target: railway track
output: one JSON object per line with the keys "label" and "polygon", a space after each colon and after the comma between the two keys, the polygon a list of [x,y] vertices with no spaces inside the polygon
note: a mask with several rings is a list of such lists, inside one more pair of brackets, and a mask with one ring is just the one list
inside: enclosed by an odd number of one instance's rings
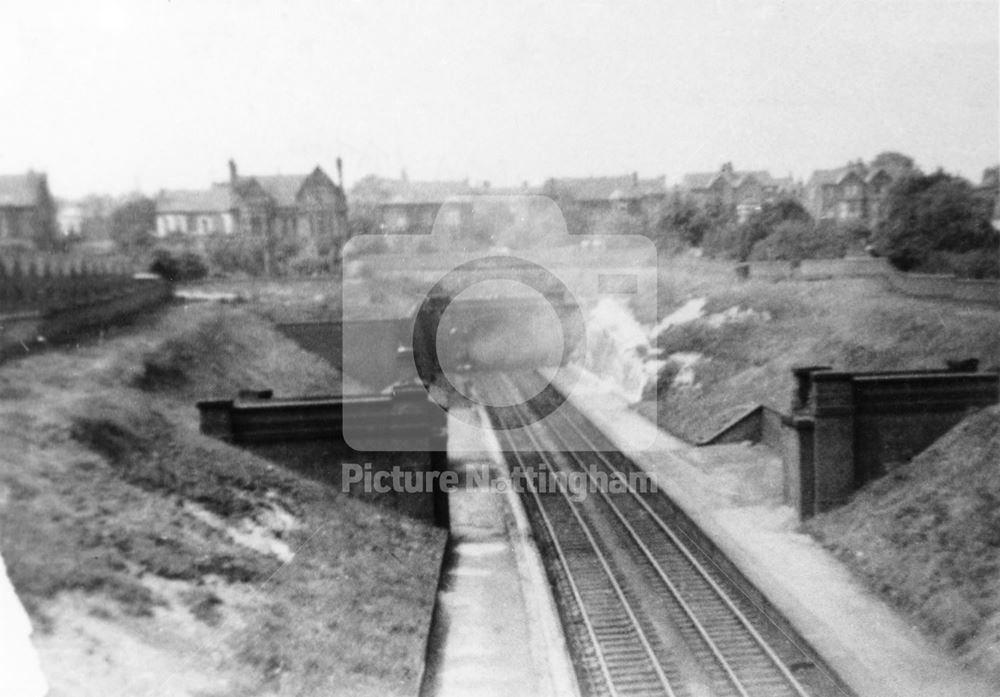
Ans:
{"label": "railway track", "polygon": [[[515,475],[526,485],[523,494],[552,581],[582,691],[587,695],[637,695],[769,697],[841,697],[850,694],[801,647],[802,643],[773,622],[677,523],[677,514],[668,499],[659,492],[642,490],[630,476],[640,471],[577,412],[565,405],[539,422],[519,407],[488,410]],[[518,403],[517,395],[538,393],[537,375],[492,375],[477,378],[476,390],[492,397],[486,403]],[[583,495],[566,484],[571,476],[588,487]]]}

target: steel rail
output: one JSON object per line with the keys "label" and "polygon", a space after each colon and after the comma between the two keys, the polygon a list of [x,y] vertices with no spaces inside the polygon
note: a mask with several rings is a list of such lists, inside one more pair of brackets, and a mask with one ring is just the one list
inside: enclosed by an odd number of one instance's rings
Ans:
{"label": "steel rail", "polygon": [[[758,631],[742,610],[736,606],[722,587],[718,584],[705,567],[690,551],[687,546],[664,520],[661,515],[654,510],[641,494],[632,487],[621,471],[614,466],[603,452],[598,449],[588,434],[569,418],[563,410],[558,410],[559,415],[603,462],[605,467],[611,475],[617,477],[636,502],[640,504],[653,522],[669,537],[671,541],[736,617],[758,645],[800,697],[809,697],[805,689],[788,669],[783,660],[774,652],[769,643]],[[621,514],[611,502],[605,491],[599,491],[620,518]],[[567,441],[553,428],[554,433],[565,447]],[[594,481],[590,473],[586,472],[589,479]],[[643,543],[644,551],[648,549]],[[784,637],[790,641],[790,637]]]}
{"label": "steel rail", "polygon": [[[718,597],[734,615],[790,685],[800,697],[809,697],[808,693],[786,666],[783,660],[774,652],[769,643],[756,629],[740,608],[735,605],[727,593],[719,585],[700,561],[693,554],[661,517],[649,504],[629,483],[619,470],[612,465],[605,455],[595,449],[593,450],[603,462],[611,474],[619,479],[633,497],[642,507],[657,526],[669,537],[671,541],[708,584]],[[564,413],[560,413],[564,420],[589,446],[594,447],[593,441],[575,424]],[[608,499],[606,492],[600,492],[604,497]],[[616,514],[621,516],[620,512],[616,510]]]}
{"label": "steel rail", "polygon": [[[562,499],[576,520],[580,530],[586,538],[631,623],[634,630],[666,695],[676,697],[675,692],[640,622],[615,575],[608,560],[586,522],[562,485],[557,480],[557,487]],[[530,477],[525,477],[530,492],[544,523],[572,591],[597,655],[600,669],[606,680],[610,692],[616,695],[620,694],[614,682],[606,655],[573,575],[572,567],[564,553],[554,526],[537,489]],[[527,431],[541,463],[554,472],[554,468],[547,462],[544,449],[539,447],[534,435]],[[513,449],[515,457],[523,468],[525,463],[519,451]],[[509,436],[504,433],[504,438],[510,440]],[[523,427],[524,421],[519,419]]]}
{"label": "steel rail", "polygon": [[[694,570],[696,578],[710,589],[710,597],[721,603],[730,616],[736,619],[759,653],[757,655],[769,662],[783,681],[786,688],[799,697],[808,697],[808,693],[747,617],[663,519],[630,483],[604,453],[597,449],[592,439],[567,415],[560,410],[560,417],[599,459],[609,475],[617,479],[631,496],[629,500],[638,503],[649,518],[667,537],[675,551],[667,551],[671,557],[676,557],[678,552],[690,568]],[[723,653],[732,653],[733,649],[723,650],[690,604],[664,568],[661,562],[622,510],[620,503],[615,503],[594,477],[594,473],[581,464],[578,455],[568,459],[576,469],[581,470],[599,493],[605,504],[619,521],[664,585],[717,664],[740,697],[750,697],[750,685],[772,689],[778,688],[775,678],[750,680],[737,674],[761,669],[752,662],[761,660],[750,656],[728,657]],[[549,430],[567,454],[571,452],[565,437],[554,427]],[[507,389],[518,395],[522,391],[508,375],[501,375]],[[528,436],[539,451],[538,440],[529,428]],[[719,618],[714,618],[716,625],[714,632],[718,636],[723,630],[718,627]],[[723,635],[718,638],[728,644],[734,637]],[[544,462],[547,467],[553,468],[549,462]],[[741,658],[743,665],[737,668]]]}

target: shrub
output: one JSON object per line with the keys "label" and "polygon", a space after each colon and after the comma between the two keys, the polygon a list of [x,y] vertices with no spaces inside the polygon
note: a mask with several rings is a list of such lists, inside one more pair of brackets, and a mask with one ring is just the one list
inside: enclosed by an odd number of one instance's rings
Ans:
{"label": "shrub", "polygon": [[206,251],[210,262],[214,270],[225,273],[229,273],[241,271],[253,275],[259,275],[263,273],[265,268],[265,248],[263,240],[243,235],[215,235],[206,239]]}
{"label": "shrub", "polygon": [[189,250],[177,251],[162,248],[153,250],[153,259],[150,265],[150,271],[159,275],[170,282],[179,282],[197,280],[205,277],[208,273],[208,266],[200,254]]}
{"label": "shrub", "polygon": [[846,226],[822,223],[814,227],[810,224],[802,221],[786,221],[779,224],[770,235],[754,244],[749,255],[750,260],[786,260],[795,261],[814,258],[839,258],[844,256],[856,232]]}

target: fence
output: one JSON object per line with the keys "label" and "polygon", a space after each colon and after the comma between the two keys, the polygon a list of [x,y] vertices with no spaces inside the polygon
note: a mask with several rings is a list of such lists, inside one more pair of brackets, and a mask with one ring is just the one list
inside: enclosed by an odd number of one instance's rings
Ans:
{"label": "fence", "polygon": [[172,294],[172,287],[157,276],[136,277],[126,265],[117,262],[74,259],[63,257],[21,257],[14,259],[0,258],[0,361],[15,356],[30,353],[47,343],[77,336],[83,330],[111,325],[168,301]]}
{"label": "fence", "polygon": [[11,259],[0,259],[0,315],[36,314],[47,315],[57,311],[99,303],[130,293],[137,284],[130,269],[120,261],[90,260],[40,255],[33,257],[23,256]]}
{"label": "fence", "polygon": [[838,259],[812,259],[799,262],[785,261],[765,261],[741,263],[734,268],[737,276],[740,280],[752,279],[775,281],[792,279],[805,280],[815,280],[837,278],[882,278],[892,290],[910,296],[992,304],[1000,307],[1000,281],[995,279],[983,280],[959,278],[951,275],[905,273],[897,270],[884,258],[857,257]]}

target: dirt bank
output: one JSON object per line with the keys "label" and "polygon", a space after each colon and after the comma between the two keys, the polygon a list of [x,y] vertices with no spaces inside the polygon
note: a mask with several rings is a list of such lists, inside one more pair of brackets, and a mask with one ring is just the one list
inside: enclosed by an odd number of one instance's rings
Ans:
{"label": "dirt bank", "polygon": [[330,393],[337,373],[272,330],[255,315],[235,307],[199,306],[175,307],[149,326],[73,351],[57,351],[0,366],[0,545],[12,580],[35,625],[35,640],[54,695],[414,694],[443,539],[439,531],[356,501],[250,454],[199,435],[193,399],[226,396],[243,387],[271,387],[279,395]]}

